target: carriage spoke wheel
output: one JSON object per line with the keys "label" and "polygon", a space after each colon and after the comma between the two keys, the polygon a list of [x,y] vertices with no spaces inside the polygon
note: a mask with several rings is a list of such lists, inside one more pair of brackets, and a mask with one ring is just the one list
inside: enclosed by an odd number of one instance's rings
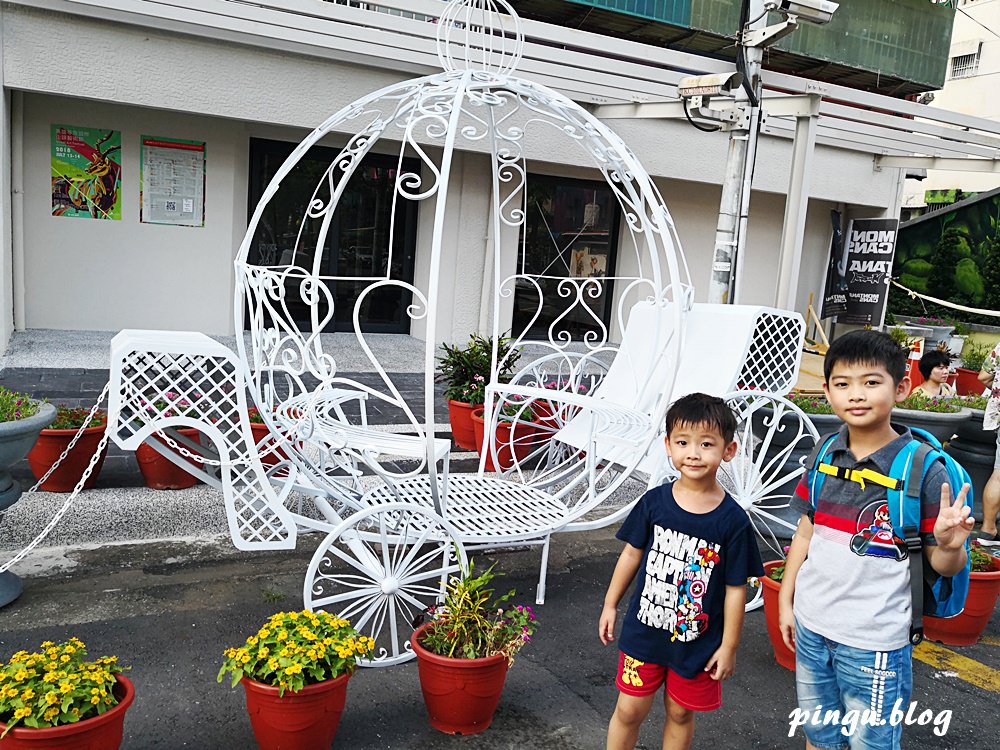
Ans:
{"label": "carriage spoke wheel", "polygon": [[345,520],[327,535],[312,557],[305,577],[303,597],[307,609],[334,613],[348,620],[361,633],[375,640],[375,651],[369,659],[359,662],[364,666],[390,666],[414,657],[409,640],[416,621],[425,609],[443,600],[445,582],[467,565],[467,555],[454,530],[444,519],[416,504],[391,503],[362,510]]}

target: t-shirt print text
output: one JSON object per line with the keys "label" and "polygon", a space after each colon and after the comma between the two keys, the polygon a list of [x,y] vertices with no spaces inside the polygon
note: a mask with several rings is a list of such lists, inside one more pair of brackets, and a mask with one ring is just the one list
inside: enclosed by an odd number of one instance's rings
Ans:
{"label": "t-shirt print text", "polygon": [[637,619],[646,626],[671,631],[671,640],[686,642],[695,640],[707,629],[709,617],[702,610],[702,600],[714,569],[720,559],[720,545],[655,525],[653,529],[654,538],[647,560]]}

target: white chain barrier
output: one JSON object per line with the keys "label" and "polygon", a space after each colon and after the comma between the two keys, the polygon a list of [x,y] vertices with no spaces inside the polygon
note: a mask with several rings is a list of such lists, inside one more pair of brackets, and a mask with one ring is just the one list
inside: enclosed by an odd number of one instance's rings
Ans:
{"label": "white chain barrier", "polygon": [[[0,566],[0,573],[6,572],[9,568],[23,559],[48,536],[66,513],[82,490],[108,443],[109,437],[107,428],[95,452],[91,458],[80,479],[69,496],[50,522],[45,527],[31,542],[7,562]],[[97,401],[91,409],[86,420],[71,440],[66,448],[41,479],[37,481],[33,487],[23,494],[28,495],[35,493],[57,468],[72,450],[86,429],[90,426],[90,422],[97,413],[107,397],[111,383],[107,383]]]}

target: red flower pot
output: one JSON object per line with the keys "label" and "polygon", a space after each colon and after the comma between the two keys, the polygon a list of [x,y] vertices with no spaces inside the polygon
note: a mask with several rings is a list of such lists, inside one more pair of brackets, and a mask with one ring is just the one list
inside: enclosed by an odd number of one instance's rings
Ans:
{"label": "red flower pot", "polygon": [[475,450],[476,446],[474,429],[472,421],[472,411],[482,405],[461,402],[448,399],[449,417],[454,445],[467,450]]}
{"label": "red flower pot", "polygon": [[955,384],[956,390],[958,395],[980,395],[986,386],[978,380],[978,371],[971,370],[960,367],[956,368],[957,376]]}
{"label": "red flower pot", "polygon": [[247,709],[258,746],[262,750],[313,750],[330,748],[337,730],[345,706],[348,681],[351,675],[346,674],[336,678],[308,685],[298,692],[287,691],[279,697],[279,688],[245,678],[240,681],[245,690]]}
{"label": "red flower pot", "polygon": [[[116,678],[113,694],[120,701],[105,713],[87,718],[76,723],[43,728],[29,728],[19,725],[10,731],[0,742],[0,750],[116,750],[122,744],[125,713],[134,700],[134,684],[120,673]],[[0,722],[0,734],[7,727]]]}
{"label": "red flower pot", "polygon": [[[507,471],[515,465],[515,459],[518,464],[522,464],[539,442],[536,438],[538,432],[535,423],[522,421],[509,422],[499,421],[494,431],[494,441],[499,467],[494,463],[492,451],[488,451],[485,468],[489,471]],[[485,435],[484,409],[481,405],[473,411],[472,417],[477,451],[481,456],[484,449]]]}
{"label": "red flower pot", "polygon": [[778,664],[791,671],[795,671],[795,653],[786,646],[780,632],[779,623],[779,608],[778,599],[781,583],[766,577],[777,566],[784,564],[782,560],[764,562],[765,576],[758,579],[762,588],[766,624],[775,659]]}
{"label": "red flower pot", "polygon": [[[162,455],[152,447],[143,442],[135,451],[137,461],[147,487],[154,489],[182,489],[191,487],[198,483],[198,479]],[[199,432],[192,428],[183,428],[176,431],[195,443],[199,443]],[[198,463],[186,458],[184,460],[197,468]]]}
{"label": "red flower pot", "polygon": [[410,641],[417,658],[419,677],[426,707],[431,725],[443,733],[467,735],[480,733],[490,726],[502,692],[508,668],[508,661],[504,654],[478,659],[467,659],[437,656],[419,644],[423,631],[429,626],[429,622],[416,630]]}
{"label": "red flower pot", "polygon": [[[46,481],[39,486],[41,490],[49,492],[71,492],[79,481],[102,439],[105,431],[105,424],[86,428],[71,451]],[[42,430],[38,439],[28,456],[30,467],[36,479],[41,479],[49,469],[59,458],[79,429],[51,429],[47,428]],[[92,489],[95,485],[107,454],[106,444],[83,489]]]}
{"label": "red flower pot", "polygon": [[[260,460],[265,467],[273,466],[283,461],[290,460],[282,448],[271,442],[269,446],[264,452],[259,455]],[[271,433],[269,428],[266,424],[250,422],[250,425],[255,444],[260,445],[261,442],[268,438]]]}
{"label": "red flower pot", "polygon": [[970,584],[963,612],[951,618],[924,617],[924,634],[926,638],[946,644],[962,646],[975,644],[986,627],[995,609],[1000,591],[1000,560],[993,558],[991,571],[974,572],[970,573]]}

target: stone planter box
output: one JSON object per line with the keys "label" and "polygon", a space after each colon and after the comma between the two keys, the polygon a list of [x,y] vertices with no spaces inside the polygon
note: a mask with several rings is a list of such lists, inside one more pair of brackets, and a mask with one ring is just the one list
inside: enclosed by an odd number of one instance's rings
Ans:
{"label": "stone planter box", "polygon": [[893,408],[892,421],[925,430],[933,435],[942,443],[949,441],[958,430],[962,424],[968,421],[971,415],[971,409],[963,408],[957,413],[940,413],[897,408]]}

